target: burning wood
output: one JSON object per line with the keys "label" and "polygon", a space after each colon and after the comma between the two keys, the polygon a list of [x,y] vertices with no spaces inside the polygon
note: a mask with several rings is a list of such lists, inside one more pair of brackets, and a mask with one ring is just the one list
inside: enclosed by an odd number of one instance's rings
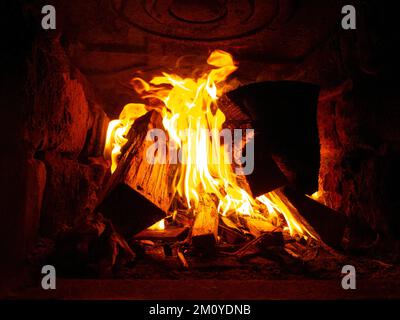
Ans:
{"label": "burning wood", "polygon": [[[246,237],[246,233],[258,239],[267,234],[273,234],[272,238],[277,239],[276,233],[288,231],[292,237],[319,239],[314,230],[285,197],[283,193],[269,192],[286,183],[286,179],[270,155],[269,150],[274,151],[274,145],[263,140],[273,137],[271,129],[261,130],[262,125],[274,123],[277,119],[270,119],[256,106],[257,112],[261,112],[259,121],[252,121],[244,106],[248,107],[244,101],[240,90],[224,96],[224,81],[237,68],[229,54],[217,50],[212,53],[207,61],[209,65],[203,75],[197,78],[182,78],[178,75],[165,73],[161,76],[153,78],[149,83],[137,78],[132,82],[136,91],[145,99],[148,105],[130,104],[125,107],[119,119],[111,123],[107,136],[106,154],[111,158],[113,174],[102,195],[99,210],[112,219],[125,235],[132,235],[140,231],[136,238],[178,239],[178,235],[171,230],[143,230],[165,217],[168,211],[173,209],[175,217],[191,228],[190,244],[202,253],[214,251],[219,239],[219,230],[230,237],[236,232],[237,239],[232,242],[241,243]],[[256,136],[254,172],[246,176],[241,174],[245,170],[235,170],[232,161],[232,141],[235,148],[234,157],[243,150],[242,136],[239,142],[229,139],[221,144],[223,128],[231,133],[238,129],[249,129],[254,123],[259,132]],[[154,141],[149,142],[146,138],[150,129],[165,129],[165,133],[160,134],[165,145],[156,149],[155,157],[168,144],[168,152],[163,161],[149,162],[148,151]],[[128,109],[133,111],[133,115],[128,114]],[[253,194],[260,195],[256,199]],[[220,216],[222,223],[219,228]]]}
{"label": "burning wood", "polygon": [[146,159],[146,153],[149,147],[153,142],[146,140],[149,128],[162,128],[162,120],[160,114],[155,111],[151,111],[146,114],[135,121],[130,130],[128,135],[129,139],[125,146],[120,160],[118,166],[108,182],[100,198],[98,210],[106,216],[111,218],[118,229],[125,235],[132,235],[150,226],[156,222],[166,217],[166,213],[170,207],[174,192],[172,182],[175,166],[165,163],[149,163]]}
{"label": "burning wood", "polygon": [[247,228],[251,234],[257,237],[265,233],[273,232],[274,231],[278,229],[278,228],[268,221],[259,219],[251,218],[245,218],[247,219],[243,219]]}
{"label": "burning wood", "polygon": [[192,244],[197,250],[201,250],[203,252],[213,252],[217,243],[218,239],[218,223],[219,219],[216,206],[213,200],[205,194],[201,199],[199,205],[196,210],[196,216],[194,224],[192,230],[191,238]]}
{"label": "burning wood", "polygon": [[188,262],[187,261],[184,255],[180,250],[181,249],[177,248],[177,257],[180,262],[185,269],[189,268]]}
{"label": "burning wood", "polygon": [[219,225],[219,235],[224,242],[231,245],[237,245],[242,244],[248,240],[248,239],[242,232],[235,230],[237,229],[232,229],[223,225]]}
{"label": "burning wood", "polygon": [[269,233],[264,233],[257,244],[257,245],[260,250],[264,250],[269,248],[272,247],[283,247],[284,245],[284,240],[283,236],[281,232],[267,232]]}
{"label": "burning wood", "polygon": [[189,230],[187,227],[173,227],[165,228],[161,229],[147,229],[140,232],[133,237],[133,239],[138,240],[150,240],[155,241],[176,242],[181,241],[185,239]]}

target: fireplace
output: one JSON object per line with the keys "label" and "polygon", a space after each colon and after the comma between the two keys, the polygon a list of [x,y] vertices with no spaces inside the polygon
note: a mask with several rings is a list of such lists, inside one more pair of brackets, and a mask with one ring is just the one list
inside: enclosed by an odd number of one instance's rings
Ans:
{"label": "fireplace", "polygon": [[[340,282],[342,266],[353,265],[362,279],[375,278],[391,282],[398,275],[399,207],[396,184],[400,178],[397,97],[395,93],[393,40],[381,30],[389,19],[375,20],[390,13],[376,4],[357,1],[357,30],[341,29],[342,1],[331,1],[329,6],[318,1],[157,1],[106,0],[102,1],[59,1],[54,5],[57,10],[56,30],[42,30],[40,5],[31,5],[24,1],[10,9],[11,15],[25,22],[17,27],[19,37],[12,37],[15,50],[7,53],[3,100],[9,107],[4,109],[4,136],[7,143],[2,161],[5,177],[1,189],[6,199],[1,224],[2,243],[1,254],[8,257],[4,273],[9,280],[23,272],[28,288],[37,286],[42,265],[53,265],[67,286],[82,278],[98,281],[117,279],[123,283],[139,280],[158,281],[235,281],[328,280]],[[357,297],[375,295],[367,289]],[[23,297],[31,297],[29,290],[17,293]],[[233,297],[225,291],[218,298]],[[388,295],[398,296],[398,290],[389,291]],[[265,292],[255,296],[251,298],[266,298]]]}

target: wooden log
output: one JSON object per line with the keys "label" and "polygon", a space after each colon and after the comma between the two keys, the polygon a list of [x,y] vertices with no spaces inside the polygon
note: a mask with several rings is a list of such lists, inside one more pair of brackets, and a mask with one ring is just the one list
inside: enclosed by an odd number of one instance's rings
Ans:
{"label": "wooden log", "polygon": [[271,223],[265,220],[258,219],[249,217],[245,217],[242,219],[243,223],[251,234],[256,237],[258,237],[265,233],[269,233],[274,231],[278,228]]}
{"label": "wooden log", "polygon": [[125,236],[132,235],[140,231],[145,229],[165,217],[174,196],[173,183],[172,183],[177,165],[168,164],[168,158],[165,163],[150,163],[146,158],[146,153],[148,149],[154,142],[146,139],[147,134],[149,129],[156,128],[163,129],[161,115],[154,110],[149,112],[135,121],[128,134],[128,142],[123,148],[121,157],[117,168],[108,181],[106,186],[100,196],[97,211],[101,212],[112,220],[118,231]]}
{"label": "wooden log", "polygon": [[49,262],[55,265],[59,273],[69,277],[96,276],[111,276],[113,267],[117,265],[132,262],[136,256],[123,237],[116,232],[111,221],[105,219],[99,214],[95,214],[89,217],[83,217],[75,222],[72,228],[61,230],[57,235],[52,253],[49,257]]}
{"label": "wooden log", "polygon": [[263,233],[258,242],[257,243],[257,247],[262,251],[268,250],[269,248],[274,247],[283,247],[284,245],[284,238],[282,232],[278,232],[274,231],[275,232],[269,232]]}
{"label": "wooden log", "polygon": [[231,124],[235,127],[242,128],[246,127],[253,128],[254,122],[247,110],[239,106],[226,94],[224,94],[218,99],[217,104],[218,108],[225,114],[226,119],[224,124],[230,126]]}
{"label": "wooden log", "polygon": [[243,234],[243,232],[236,226],[237,225],[228,218],[223,216],[220,216],[219,226],[218,227],[219,235],[223,241],[224,241],[230,244],[239,244],[244,242],[249,239]]}
{"label": "wooden log", "polygon": [[172,242],[181,241],[185,239],[188,233],[189,229],[190,228],[184,227],[169,227],[163,230],[153,230],[147,229],[140,232],[133,237],[134,240],[148,240],[157,241]]}
{"label": "wooden log", "polygon": [[219,235],[222,242],[225,242],[229,244],[235,245],[240,244],[244,242],[249,239],[244,235],[245,234],[239,232],[234,229],[232,229],[223,225],[219,225]]}
{"label": "wooden log", "polygon": [[188,269],[189,267],[188,263],[185,257],[183,252],[181,251],[179,247],[176,250],[178,260],[181,264],[183,268]]}
{"label": "wooden log", "polygon": [[[310,194],[316,191],[318,187],[318,176],[320,160],[320,155],[317,122],[317,107],[319,90],[318,86],[306,83],[291,81],[279,81],[275,82],[262,82],[245,85],[227,93],[227,97],[242,110],[242,115],[249,115],[252,120],[252,124],[255,130],[255,167],[256,171],[261,165],[260,172],[270,169],[261,167],[268,165],[269,154],[273,158],[292,185],[293,185],[304,193]],[[255,181],[265,179],[259,174],[254,174]],[[250,186],[252,176],[248,176]],[[259,192],[255,192],[256,197],[261,194]],[[238,114],[237,110],[234,115]]]}
{"label": "wooden log", "polygon": [[214,252],[218,239],[218,227],[219,217],[215,203],[210,195],[203,193],[200,197],[200,201],[197,209],[196,210],[196,215],[192,230],[191,238],[191,242],[196,251],[203,253],[209,254]]}
{"label": "wooden log", "polygon": [[181,226],[185,226],[191,228],[194,222],[194,217],[190,216],[187,209],[183,210],[177,209],[174,215],[174,221],[177,225]]}
{"label": "wooden log", "polygon": [[340,247],[343,237],[347,221],[347,219],[345,215],[326,206],[297,191],[290,187],[287,186],[276,191],[275,192],[282,198],[286,198],[297,210],[301,216],[318,234],[322,241],[333,248]]}
{"label": "wooden log", "polygon": [[[256,133],[254,140],[254,170],[249,174],[245,176],[247,181],[248,187],[254,196],[259,196],[276,189],[288,183],[287,179],[273,159],[268,146],[260,135]],[[228,95],[223,95],[218,101],[218,107],[222,110],[226,117],[224,128],[228,128],[233,132],[234,129],[242,129],[242,136],[245,137],[245,130],[248,129],[254,128],[254,122],[244,108],[239,107]],[[241,156],[242,150],[235,150],[239,147],[234,144],[234,154]],[[237,167],[237,162],[234,161],[233,166]]]}

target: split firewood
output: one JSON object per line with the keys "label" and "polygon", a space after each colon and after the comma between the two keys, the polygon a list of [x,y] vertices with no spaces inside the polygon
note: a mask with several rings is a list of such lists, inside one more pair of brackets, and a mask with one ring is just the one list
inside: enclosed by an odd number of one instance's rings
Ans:
{"label": "split firewood", "polygon": [[133,237],[134,240],[150,240],[154,241],[173,242],[181,241],[185,239],[190,229],[186,227],[169,227],[163,230],[153,230],[147,229],[140,232]]}
{"label": "split firewood", "polygon": [[286,187],[279,189],[275,191],[284,202],[290,203],[293,208],[297,208],[292,212],[298,212],[299,216],[296,218],[304,222],[313,229],[324,243],[334,248],[340,246],[342,241],[347,220],[345,215],[326,206],[297,191],[294,189],[286,186]]}
{"label": "split firewood", "polygon": [[244,223],[244,224],[250,233],[256,237],[258,237],[265,233],[269,233],[274,231],[278,228],[271,223],[265,220],[258,219],[249,217],[245,217],[241,219]]}
{"label": "split firewood", "polygon": [[188,269],[189,267],[188,263],[182,251],[181,251],[179,247],[178,246],[176,250],[177,256],[177,257],[179,261],[183,267],[183,268]]}
{"label": "split firewood", "polygon": [[284,238],[282,232],[277,232],[273,231],[275,232],[268,232],[264,233],[260,239],[261,240],[257,242],[257,247],[262,251],[268,250],[269,248],[274,247],[283,247],[284,245]]}
{"label": "split firewood", "polygon": [[212,253],[215,251],[215,247],[218,241],[218,227],[219,217],[215,203],[211,196],[207,193],[203,193],[200,197],[198,208],[196,208],[196,217],[192,228],[191,241],[192,244],[195,249],[202,253]]}
{"label": "split firewood", "polygon": [[229,218],[222,216],[220,216],[220,222],[218,227],[219,235],[226,243],[233,244],[239,244],[244,242],[248,239],[238,227]]}
{"label": "split firewood", "polygon": [[[317,190],[320,158],[317,122],[317,108],[319,88],[312,84],[293,81],[277,81],[275,82],[262,82],[254,83],[240,87],[226,94],[227,98],[236,106],[234,110],[241,109],[240,118],[238,115],[238,111],[234,113],[236,117],[241,119],[246,115],[251,117],[252,125],[255,130],[255,165],[254,175],[247,176],[255,196],[259,196],[283,185],[276,170],[270,171],[275,161],[291,184],[295,186],[304,193],[309,194]],[[263,184],[276,187],[268,190],[263,189]],[[227,104],[223,103],[221,106],[222,112]],[[260,185],[254,186],[258,181]]]}
{"label": "split firewood", "polygon": [[134,234],[145,229],[160,220],[166,217],[166,213],[170,206],[174,195],[173,184],[172,182],[176,171],[177,165],[168,163],[168,152],[165,153],[165,161],[152,163],[147,158],[150,146],[154,145],[154,142],[146,138],[149,130],[155,128],[163,129],[161,115],[157,112],[153,110],[136,120],[132,126],[127,136],[128,140],[127,144],[123,148],[121,157],[116,170],[110,178],[100,197],[99,204],[97,210],[112,220],[119,232],[126,236]]}
{"label": "split firewood", "polygon": [[[264,139],[256,129],[255,131],[254,142],[254,167],[252,172],[246,175],[249,189],[254,196],[259,196],[287,184],[287,179],[273,159],[268,145]],[[238,157],[241,157],[246,141],[246,129],[255,129],[254,126],[255,123],[250,113],[248,113],[244,107],[234,102],[234,101],[231,97],[231,93],[235,96],[234,94],[236,90],[223,96],[218,101],[218,106],[227,118],[224,124],[224,127],[232,131],[236,129],[242,129],[242,144],[234,144],[234,158],[233,165],[235,169],[238,165]]]}
{"label": "split firewood", "polygon": [[183,210],[177,209],[173,215],[173,221],[179,225],[191,228],[194,222],[194,217],[191,216],[187,209],[186,210]]}
{"label": "split firewood", "polygon": [[56,238],[54,250],[50,257],[49,263],[55,265],[59,273],[65,276],[110,276],[117,265],[123,265],[133,261],[136,256],[123,237],[116,232],[111,222],[100,215],[96,214],[88,218],[84,218],[76,222],[73,227],[60,231]]}

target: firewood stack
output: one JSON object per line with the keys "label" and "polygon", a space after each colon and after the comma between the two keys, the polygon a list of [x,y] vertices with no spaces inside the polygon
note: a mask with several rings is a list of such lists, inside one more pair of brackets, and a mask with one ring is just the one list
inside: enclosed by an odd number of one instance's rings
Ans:
{"label": "firewood stack", "polygon": [[[129,131],[127,144],[123,147],[117,168],[106,184],[96,210],[112,221],[117,231],[130,241],[136,242],[145,241],[161,242],[174,249],[183,266],[187,266],[182,248],[191,248],[202,255],[210,255],[219,252],[242,255],[245,250],[253,245],[259,248],[282,246],[288,241],[292,241],[283,230],[281,220],[273,224],[254,218],[239,218],[235,215],[220,216],[217,210],[218,202],[214,200],[212,194],[201,193],[199,204],[196,210],[187,208],[175,192],[172,182],[180,164],[159,163],[150,164],[145,160],[147,147],[154,142],[146,140],[147,131],[151,128],[163,128],[161,116],[157,111],[153,110],[136,120]],[[261,83],[244,86],[231,92],[219,99],[219,107],[226,116],[225,128],[255,128],[255,155],[254,172],[243,180],[248,189],[255,197],[273,191],[281,195],[289,206],[295,207],[303,222],[316,234],[318,239],[332,247],[339,247],[343,236],[346,220],[343,215],[317,202],[304,194],[316,191],[319,166],[319,149],[316,122],[316,106],[319,88],[308,84],[292,82],[278,82],[276,83]],[[166,223],[165,229],[161,230],[147,229],[163,218]]]}

